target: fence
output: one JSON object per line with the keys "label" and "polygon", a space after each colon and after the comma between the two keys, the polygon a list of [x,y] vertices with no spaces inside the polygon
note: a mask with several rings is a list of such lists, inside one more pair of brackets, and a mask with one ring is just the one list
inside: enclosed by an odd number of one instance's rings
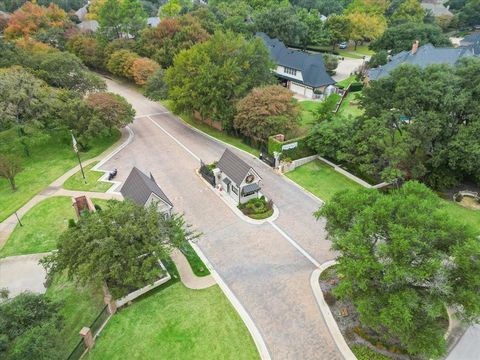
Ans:
{"label": "fence", "polygon": [[[110,315],[107,305],[101,311],[96,318],[89,327],[94,339],[99,334],[103,327],[109,319]],[[83,338],[82,338],[70,354],[66,360],[79,360],[85,354],[88,349]]]}
{"label": "fence", "polygon": [[67,359],[68,360],[76,360],[80,359],[87,349],[83,339],[82,338],[74,349],[70,354]]}

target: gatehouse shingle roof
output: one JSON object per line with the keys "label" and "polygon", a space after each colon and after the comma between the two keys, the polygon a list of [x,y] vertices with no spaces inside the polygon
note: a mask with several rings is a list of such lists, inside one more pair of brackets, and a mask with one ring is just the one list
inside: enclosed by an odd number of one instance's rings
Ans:
{"label": "gatehouse shingle roof", "polygon": [[173,207],[173,205],[165,194],[160,188],[156,182],[152,175],[148,176],[135,167],[134,166],[126,180],[120,191],[124,198],[129,199],[133,201],[139,205],[144,206],[152,193],[154,194],[169,206]]}
{"label": "gatehouse shingle roof", "polygon": [[[314,88],[334,84],[335,82],[327,72],[324,63],[322,54],[310,54],[302,51],[294,50],[287,48],[283,42],[275,38],[271,38],[263,32],[255,34],[262,39],[269,50],[271,58],[279,65],[297,70],[302,72],[303,82],[306,85]],[[300,80],[292,77],[291,80],[301,82]],[[287,74],[283,75],[288,78]]]}
{"label": "gatehouse shingle roof", "polygon": [[237,186],[241,185],[241,184],[248,174],[252,167],[245,162],[236,155],[230,150],[226,149],[219,161],[217,167],[234,182]]}

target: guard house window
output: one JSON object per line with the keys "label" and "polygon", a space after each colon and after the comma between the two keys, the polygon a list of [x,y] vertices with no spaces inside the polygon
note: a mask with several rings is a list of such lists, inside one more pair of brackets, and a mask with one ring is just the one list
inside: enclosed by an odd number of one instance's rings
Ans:
{"label": "guard house window", "polygon": [[284,67],[284,73],[291,75],[296,76],[297,72],[298,71],[292,68],[286,67]]}
{"label": "guard house window", "polygon": [[234,194],[238,195],[238,188],[232,185],[232,188],[231,189]]}

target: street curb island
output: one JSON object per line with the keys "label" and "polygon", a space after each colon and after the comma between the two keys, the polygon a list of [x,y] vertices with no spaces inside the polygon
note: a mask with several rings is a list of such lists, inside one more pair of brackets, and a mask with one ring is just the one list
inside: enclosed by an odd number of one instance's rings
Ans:
{"label": "street curb island", "polygon": [[325,320],[328,329],[338,349],[346,360],[357,360],[357,358],[352,351],[346,342],[331,312],[329,307],[324,298],[322,290],[321,291],[319,280],[321,273],[338,262],[335,260],[330,260],[320,265],[320,267],[312,272],[310,282],[315,298]]}

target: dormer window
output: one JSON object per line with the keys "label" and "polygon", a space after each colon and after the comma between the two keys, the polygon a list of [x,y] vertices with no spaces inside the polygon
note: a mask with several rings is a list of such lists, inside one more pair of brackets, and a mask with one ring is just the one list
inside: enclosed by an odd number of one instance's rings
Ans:
{"label": "dormer window", "polygon": [[284,67],[284,73],[291,75],[296,76],[297,72],[297,70],[292,68],[286,67]]}

